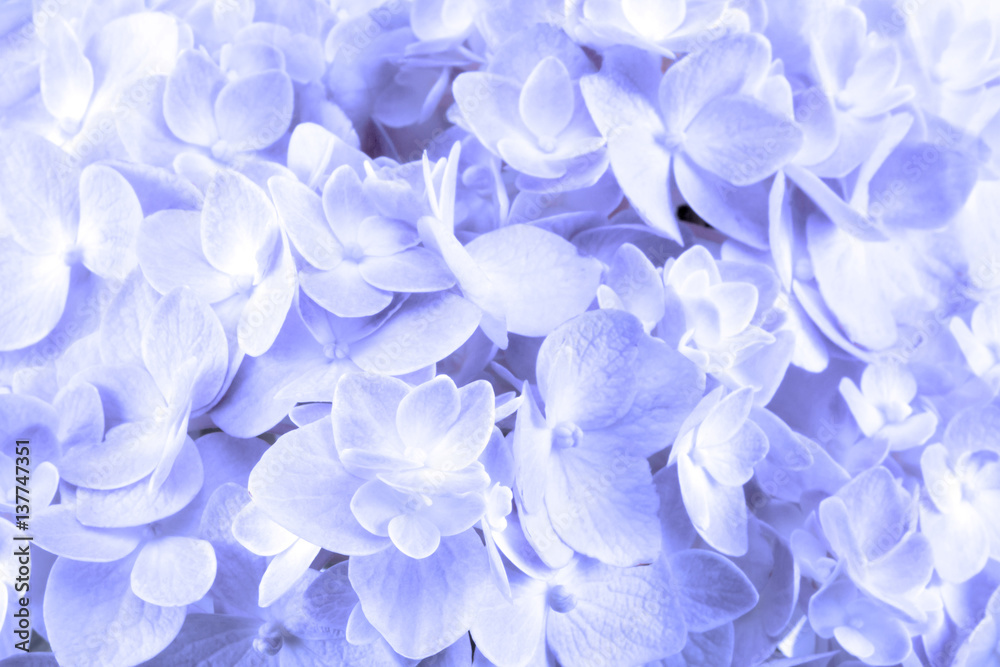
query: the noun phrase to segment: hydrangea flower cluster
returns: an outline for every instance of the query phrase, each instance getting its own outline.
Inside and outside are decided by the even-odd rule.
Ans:
[[[0,665],[220,665],[407,667],[852,667],[986,667],[1000,665],[1000,10],[985,0],[9,0],[0,17]],[[30,536],[30,578],[19,553]]]

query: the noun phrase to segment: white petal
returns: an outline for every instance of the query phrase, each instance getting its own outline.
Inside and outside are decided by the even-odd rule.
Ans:
[[[700,111],[686,131],[684,149],[696,163],[736,186],[745,186],[758,182],[771,175],[794,157],[802,145],[802,133],[791,119],[780,116],[752,98],[741,96],[717,98]]]
[[[568,587],[577,599],[576,607],[564,614],[549,610],[547,633],[549,645],[561,664],[585,667],[601,667],[616,664],[644,664],[683,649],[686,635],[680,601],[672,588],[670,575],[662,563],[649,566],[618,569],[599,565],[592,567]]]
[[[251,356],[259,356],[268,351],[279,335],[297,291],[298,283],[293,259],[286,238],[279,240],[279,247],[275,249],[274,265],[265,273],[261,282],[255,286],[242,310],[237,328],[237,337],[241,349]]]
[[[312,266],[321,269],[332,269],[342,260],[344,249],[334,235],[326,219],[321,198],[309,188],[299,182],[286,177],[277,176],[269,179],[268,186],[284,227],[296,248]]]
[[[216,574],[216,559],[214,549],[209,542],[188,537],[167,536],[147,542],[140,552],[131,573],[131,589],[139,598],[150,604],[173,607],[191,604],[201,599],[210,589]]]
[[[119,560],[134,551],[141,541],[141,529],[136,528],[120,529],[101,529],[84,526],[77,520],[74,508],[70,505],[62,504],[37,510],[31,520],[31,528],[36,544],[50,553],[80,561],[99,562],[110,562]]]
[[[468,631],[484,593],[491,584],[486,555],[480,538],[471,530],[453,537],[442,539],[439,547],[431,556],[417,560],[409,557],[394,548],[387,549],[377,554],[352,558],[349,563],[350,580],[357,593],[366,617],[398,653],[413,659],[422,659],[448,647]]]
[[[244,175],[228,169],[222,169],[217,171],[207,191],[201,217],[201,230],[202,248],[208,261],[217,269],[234,276],[255,275],[258,270],[257,257],[263,245],[272,240],[277,227],[277,217],[273,206],[264,191]]]
[[[771,62],[771,51],[769,42],[760,35],[750,33],[728,36],[715,41],[705,48],[677,62],[662,79],[659,90],[659,100],[668,128],[674,132],[682,132],[686,130],[700,110],[717,98],[738,93],[744,90],[751,91],[762,81]]]
[[[228,348],[226,334],[220,321],[212,309],[188,290],[179,288],[161,299],[147,321],[142,341],[142,356],[146,367],[152,375],[164,397],[170,400],[175,395],[178,369],[192,357],[196,360],[194,384],[190,395],[177,398],[190,401],[193,411],[205,407],[215,398],[222,386],[228,367]]]
[[[179,56],[174,70],[167,79],[163,101],[163,115],[167,125],[175,136],[188,143],[210,148],[218,139],[213,105],[226,80],[220,69],[206,54],[199,50],[187,50]]]
[[[160,294],[165,294],[178,287],[188,286],[208,303],[217,303],[232,295],[235,289],[230,276],[211,265],[206,259],[202,249],[201,234],[201,217],[198,212],[168,209],[151,214],[140,226],[137,248],[138,260],[146,279]]]
[[[286,73],[275,70],[271,70],[249,76],[226,85],[215,100],[215,115],[221,138],[227,151],[244,152],[260,150],[273,144],[285,134],[291,120],[294,103],[294,93],[292,83]]]
[[[680,603],[689,631],[703,632],[734,620],[754,608],[758,600],[758,593],[746,575],[729,560],[713,552],[697,549],[689,549],[669,556],[670,569],[681,597]]]
[[[300,539],[294,542],[291,547],[274,557],[269,564],[260,582],[259,595],[259,606],[264,607],[270,606],[291,589],[304,575],[320,551],[320,547]]]
[[[959,583],[969,580],[977,574],[985,567],[990,555],[989,537],[979,515],[967,504],[963,504],[954,511],[944,514],[930,507],[922,507],[920,516],[921,530],[928,538],[934,558],[934,566],[938,573],[945,581]]]
[[[60,251],[64,245],[75,241],[75,223],[78,216],[80,166],[65,151],[39,136],[29,133],[8,133],[2,136],[2,149],[4,157],[0,162],[0,212],[13,233],[13,239],[25,249],[36,254],[46,254]]]
[[[342,377],[338,383],[333,400],[332,434],[335,438],[337,450],[341,452],[351,449],[383,454],[387,456],[399,456],[405,448],[398,433],[396,418],[400,403],[410,390],[405,383],[397,379],[373,374],[349,374]]]
[[[299,538],[272,520],[255,504],[251,502],[244,506],[234,518],[232,524],[232,532],[234,537],[249,550],[258,555],[267,556],[273,556],[289,548]]]
[[[480,236],[466,246],[467,251],[499,291],[507,310],[507,322],[510,332],[532,336],[546,335],[559,324],[584,311],[593,300],[600,282],[601,264],[596,259],[582,256],[572,244],[557,235],[531,225],[520,224],[507,226]]]
[[[44,56],[40,65],[40,85],[42,98],[48,111],[56,118],[77,122],[81,120],[86,113],[94,86],[94,73],[90,62],[85,56],[81,45],[70,27],[61,16],[51,16],[45,26],[45,39]]]
[[[365,281],[374,287],[393,292],[433,292],[447,289],[455,285],[455,278],[442,259],[436,254],[425,248],[410,248],[398,253],[382,257],[366,257],[359,265],[360,272]]]
[[[396,415],[396,427],[406,447],[422,449],[429,452],[455,422],[459,415],[462,406],[458,390],[451,378],[445,375],[441,375],[417,387],[401,400]]]
[[[520,117],[538,139],[553,139],[567,126],[573,114],[574,89],[569,73],[561,61],[553,56],[548,56],[539,61],[523,85],[519,98]]]
[[[303,270],[300,278],[303,291],[324,308],[340,317],[365,317],[377,314],[392,302],[392,292],[374,287],[364,279],[360,266],[354,260],[345,260],[330,270],[318,271],[309,269]]]
[[[197,494],[203,484],[204,472],[200,457],[193,442],[188,438],[164,483],[155,491],[151,491],[146,478],[119,489],[104,491],[79,488],[77,492],[77,517],[86,525],[98,527],[119,527],[138,526],[165,518],[184,508]]]
[[[642,218],[653,227],[679,243],[682,239],[675,212],[676,205],[671,198],[671,174],[673,155],[655,143],[653,131],[639,127],[626,127],[608,138],[608,153],[613,171],[629,201]],[[635,160],[636,155],[642,155],[644,160]]]
[[[54,329],[63,314],[70,286],[70,267],[61,262],[60,258],[35,256],[26,252],[11,238],[0,239],[0,291],[4,295],[0,303],[0,351],[16,350],[40,341]]]
[[[631,24],[644,36],[651,41],[660,42],[667,38],[683,22],[685,15],[686,3],[675,0],[624,0],[622,7],[623,12]]]
[[[539,349],[536,372],[539,390],[546,403],[546,420],[552,428],[563,422],[572,422],[584,430],[597,429],[613,424],[629,410],[637,390],[634,364],[638,359],[638,342],[643,333],[641,322],[625,311],[600,310],[585,313],[563,324],[548,336]]]
[[[335,552],[348,554],[371,553],[385,547],[389,540],[374,536],[359,524],[350,510],[350,498],[363,481],[349,474],[331,453],[333,448],[330,422],[324,419],[283,435],[263,456],[251,474],[248,486],[255,501],[274,521],[301,538]]]
[[[627,567],[655,560],[660,548],[660,528],[657,514],[659,503],[648,464],[645,459],[592,451],[584,447],[574,447],[557,451],[550,466],[548,485],[545,494],[545,504],[558,535],[570,546],[582,553],[619,567]]]
[[[747,509],[742,487],[728,487],[713,482],[703,469],[696,467],[689,463],[687,457],[681,457],[678,463],[681,488],[685,506],[688,510],[693,525],[701,537],[712,546],[726,555],[739,556],[746,553],[748,546]]]
[[[174,638],[182,626],[186,613],[186,607],[161,607],[144,602],[131,591],[129,573],[132,563],[130,559],[107,563],[87,563],[59,558],[51,571],[47,584],[43,610],[46,623],[47,637],[59,662],[84,665],[103,665],[123,667],[150,659],[162,651]],[[107,631],[111,627],[121,628],[121,632],[112,634]],[[96,580],[104,583],[100,587],[92,585]]]
[[[413,372],[440,361],[456,350],[470,338],[479,324],[482,312],[468,300],[449,292],[412,295],[376,332],[351,346],[351,358],[361,368],[369,371],[397,375]],[[417,330],[423,332],[418,336],[414,335]]]
[[[411,558],[420,559],[426,558],[434,553],[440,544],[441,533],[435,524],[417,513],[400,514],[390,520],[388,526],[388,533],[394,544],[403,553]]]

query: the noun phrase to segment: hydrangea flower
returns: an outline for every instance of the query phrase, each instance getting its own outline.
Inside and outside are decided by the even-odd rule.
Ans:
[[[573,172],[594,172],[594,165],[604,165],[597,153],[604,144],[581,96],[580,79],[596,71],[582,50],[557,28],[539,25],[534,29],[520,33],[501,46],[491,60],[489,70],[461,74],[453,84],[455,97],[461,117],[482,144],[520,172],[545,179],[559,178]],[[525,49],[530,49],[535,57],[528,59],[523,57]]]
[[[174,70],[167,79],[163,99],[163,117],[171,132],[183,142],[206,149],[217,159],[230,161],[235,153],[265,149],[283,135],[291,119],[293,104],[293,89],[291,81],[284,71],[284,58],[281,52],[267,45],[242,45],[225,51],[224,67],[219,66],[204,52],[189,50],[179,54]]]
[[[920,465],[928,497],[921,503],[921,532],[927,535],[934,554],[935,568],[941,577],[950,581],[962,582],[979,573],[1000,545],[1000,538],[992,520],[1000,497],[998,444],[994,438],[983,436],[990,432],[998,416],[994,407],[980,410],[971,408],[953,418],[945,431],[943,442],[930,444],[921,452]]]
[[[448,376],[440,376],[411,390],[403,382],[350,374],[339,381],[334,399],[334,435],[341,461],[347,471],[364,481],[351,498],[351,511],[362,526],[377,536],[388,537],[397,548],[412,558],[424,558],[435,551],[441,539],[470,529],[487,512],[483,495],[490,480],[478,458],[492,434],[494,403],[492,389],[481,380],[458,389]]]
[[[529,388],[518,413],[513,449],[522,523],[531,542],[538,548],[545,530],[558,536],[541,555],[549,565],[564,564],[575,550],[612,565],[625,566],[652,561],[659,553],[656,513],[656,497],[646,457],[664,449],[701,391],[703,379],[693,365],[661,342],[647,336],[636,318],[620,310],[598,310],[578,316],[549,335],[539,350],[536,371],[539,395],[545,406],[543,417]]]
[[[447,289],[456,282],[439,255],[418,245],[420,240],[416,230],[407,223],[379,215],[370,197],[363,189],[361,180],[351,167],[344,165],[333,172],[323,189],[322,200],[306,187],[292,180],[276,176],[268,182],[288,235],[307,263],[300,273],[301,289],[318,304],[339,317],[362,317],[374,315],[389,305],[394,293],[432,292]]]
[[[680,429],[680,433],[671,450],[669,464],[677,464],[682,496],[693,525],[704,540],[723,553],[734,556],[744,555],[747,550],[747,514],[742,487],[753,475],[754,466],[766,456],[769,442],[766,435],[749,417],[753,393],[747,387],[723,396],[723,388],[718,388],[706,396],[695,408]]]
[[[3,302],[3,324],[0,330],[0,350],[16,350],[38,342],[53,330],[63,314],[73,285],[87,279],[87,273],[109,280],[122,280],[136,263],[135,245],[143,210],[131,186],[118,172],[104,165],[92,165],[81,169],[72,157],[48,141],[34,135],[7,135],[4,147],[7,158],[0,176],[4,215],[11,232],[0,240],[3,255],[1,279],[6,297]]]
[[[228,314],[227,323],[235,332],[240,348],[252,356],[262,355],[274,342],[296,291],[297,281],[288,241],[279,226],[274,206],[265,193],[247,177],[235,171],[219,170],[211,181],[201,212],[170,209],[153,214],[143,226],[138,245],[139,263],[151,285],[163,294],[179,286],[187,286],[209,304],[225,303],[218,307]],[[165,247],[173,251],[169,258],[163,254]]]
[[[679,61],[660,78],[658,66],[648,55],[626,49],[609,53],[600,73],[585,77],[580,85],[592,115],[608,142],[608,152],[615,175],[632,204],[649,224],[680,241],[679,225],[673,214],[678,199],[673,193],[674,181],[686,200],[705,211],[712,224],[755,246],[760,233],[748,227],[748,217],[726,211],[717,198],[728,189],[719,184],[749,186],[764,180],[796,154],[802,144],[802,134],[777,100],[757,99],[758,91],[765,90],[772,59],[768,42],[752,35],[738,35],[715,41],[705,49]],[[644,155],[650,161],[640,169],[633,156]],[[705,71],[726,72],[725,78],[709,77]],[[721,211],[722,215],[713,217],[709,212]]]
[[[788,331],[771,332],[763,328],[767,294],[774,294],[773,273],[757,272],[732,261],[717,263],[703,246],[695,246],[664,266],[665,303],[664,319],[657,332],[706,372],[731,389],[750,386],[755,392],[755,400],[759,406],[769,402],[786,370],[794,344],[793,335]]]

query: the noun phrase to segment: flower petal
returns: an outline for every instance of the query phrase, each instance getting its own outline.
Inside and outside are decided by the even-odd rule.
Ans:
[[[249,502],[233,518],[231,531],[236,540],[254,554],[265,556],[273,556],[289,548],[299,538],[272,520],[255,503]]]
[[[518,102],[521,119],[538,139],[554,139],[568,125],[573,114],[574,89],[569,73],[565,66],[557,57],[547,56],[539,61],[525,82],[520,93]]]
[[[333,268],[342,260],[344,252],[343,247],[333,234],[329,224],[326,219],[321,198],[305,185],[288,177],[276,176],[268,180],[268,187],[284,227],[295,247],[312,267],[327,270]]]
[[[48,639],[59,663],[67,664],[125,666],[153,658],[171,642],[180,630],[187,612],[186,607],[162,607],[147,603],[133,593],[130,584],[131,558],[110,563],[88,563],[61,558],[52,567],[47,584],[43,610]],[[120,633],[108,633],[110,627],[122,628]],[[93,586],[94,581],[104,582],[102,586]]]
[[[638,358],[639,339],[644,335],[641,323],[632,314],[616,310],[598,310],[585,313],[565,323],[549,335],[539,349],[536,372],[539,390],[546,402],[546,422],[553,427],[563,422],[571,422],[585,430],[602,428],[617,421],[628,411],[637,392],[635,364]]]
[[[285,434],[266,452],[250,475],[249,488],[254,500],[265,513],[287,530],[309,542],[339,553],[352,554],[372,553],[385,547],[389,540],[374,536],[359,524],[350,510],[350,499],[363,482],[346,471],[335,457],[330,422],[324,419]]]
[[[397,429],[397,412],[402,401],[411,389],[399,379],[372,374],[351,373],[343,376],[339,381],[333,398],[332,427],[337,450],[342,453],[352,449],[393,457],[401,456],[404,446]]]
[[[198,212],[169,209],[157,212],[146,218],[140,226],[137,244],[137,253],[144,276],[159,293],[165,294],[178,287],[187,286],[208,303],[216,303],[232,295],[235,290],[230,277],[210,264],[205,258],[201,243],[201,217]]]
[[[300,581],[322,548],[299,538],[287,549],[273,558],[262,576],[259,588],[258,601],[259,607],[269,607],[294,587],[296,583]]]
[[[577,601],[576,607],[565,613],[549,610],[547,634],[549,645],[561,664],[585,667],[608,667],[618,664],[645,664],[680,651],[684,645],[686,635],[680,601],[672,588],[672,581],[667,568],[659,563],[650,566],[618,569],[597,564],[587,569],[568,587]]]
[[[41,96],[47,110],[57,119],[79,122],[86,113],[94,87],[94,71],[72,29],[61,16],[47,16],[50,20],[45,23],[45,46],[39,72]]]
[[[440,375],[432,380],[420,385],[408,393],[400,402],[395,416],[396,428],[406,447],[421,449],[429,453],[458,418],[462,406],[458,390],[453,380],[448,375]]]
[[[758,600],[758,593],[746,575],[729,560],[715,553],[699,549],[690,549],[670,555],[668,560],[676,588],[680,596],[680,604],[688,629],[695,632],[704,632],[734,620],[754,608]]]
[[[123,280],[136,263],[136,244],[139,228],[143,220],[143,212],[136,194],[127,180],[114,169],[100,165],[90,165],[82,172],[80,182],[80,220],[77,242],[83,249],[83,263],[91,271],[105,278]]]
[[[253,289],[242,310],[237,328],[237,336],[240,348],[251,356],[259,356],[268,351],[279,335],[297,292],[298,281],[293,258],[286,238],[282,237],[276,249],[272,266],[267,270],[262,279]]]
[[[687,456],[680,456],[678,462],[678,470],[683,500],[696,531],[710,545],[724,554],[732,556],[740,556],[746,553],[748,546],[748,527],[747,508],[742,487],[724,486],[713,481],[703,469],[692,464]]]
[[[81,487],[77,491],[77,516],[84,525],[108,528],[138,526],[160,520],[178,512],[191,502],[202,487],[204,475],[201,459],[193,442],[187,438],[163,484],[153,491],[145,478],[137,482],[121,488],[107,491],[93,490]]]
[[[79,212],[79,180],[81,168],[65,151],[37,135],[26,133],[7,133],[2,136],[2,147],[4,159],[0,161],[0,211],[13,232],[13,239],[27,251],[37,254],[58,252],[62,246],[75,240],[74,226]]]
[[[0,302],[0,351],[16,350],[36,343],[44,338],[55,328],[63,314],[69,292],[71,275],[70,268],[55,256],[41,257],[29,254],[11,238],[2,238],[0,242],[0,291],[4,295]]]
[[[202,247],[206,258],[217,269],[233,276],[255,275],[258,269],[256,258],[260,250],[277,228],[277,220],[274,208],[264,191],[243,174],[227,169],[217,170],[207,190],[201,216],[201,231]]]
[[[411,295],[396,312],[374,333],[351,345],[350,358],[361,368],[368,371],[396,375],[414,372],[442,360],[466,342],[479,326],[481,311],[469,301],[456,294],[447,292]]]
[[[216,574],[216,559],[213,547],[209,542],[195,538],[176,536],[165,536],[147,542],[139,553],[131,573],[131,587],[136,596],[150,604],[173,607],[191,604],[201,599],[210,590]]]
[[[769,42],[760,35],[751,33],[728,36],[714,41],[707,47],[682,59],[668,69],[661,82],[658,93],[660,106],[668,129],[674,132],[685,132],[699,112],[714,100],[721,97],[754,90],[762,81],[771,63],[771,51]]]
[[[654,561],[661,547],[660,527],[657,515],[659,501],[646,460],[602,451],[593,451],[579,446],[555,451],[549,470],[549,478],[545,493],[545,504],[559,538],[578,551],[619,568]]]
[[[306,294],[324,308],[340,317],[364,317],[377,314],[390,304],[393,296],[391,292],[373,286],[365,280],[361,268],[358,263],[352,260],[344,260],[332,269],[324,271],[318,271],[307,268],[302,271],[300,277],[302,288]]]
[[[215,100],[226,81],[222,72],[207,54],[199,50],[187,50],[180,54],[173,71],[167,79],[163,100],[163,115],[167,125],[175,136],[190,144],[211,147],[218,139],[214,109]]]
[[[760,181],[774,173],[793,158],[802,145],[802,133],[790,118],[784,118],[753,98],[742,96],[716,98],[700,111],[686,131],[684,143],[685,152],[699,165],[736,186],[746,186]]]
[[[191,400],[191,410],[198,410],[210,404],[219,392],[225,379],[228,366],[228,347],[225,331],[213,310],[189,290],[182,288],[173,291],[159,301],[146,324],[141,347],[144,363],[163,395],[168,401],[174,398],[179,368],[190,358],[196,358],[195,380],[189,396],[181,396],[179,400]]]
[[[270,70],[255,74],[227,84],[219,93],[214,103],[215,118],[221,139],[227,151],[244,152],[260,150],[272,145],[285,134],[291,121],[294,104],[294,93],[292,83],[287,74],[278,70]]]
[[[492,386],[487,381],[477,380],[459,388],[461,406],[460,411],[429,458],[428,464],[444,470],[456,470],[466,467],[477,459],[489,443],[494,431],[495,398]]]
[[[751,421],[746,421],[735,435],[724,443],[714,446],[706,446],[696,445],[697,456],[704,467],[716,481],[726,486],[739,487],[748,482],[754,474],[754,467],[765,458],[769,446],[767,437],[761,428]]]
[[[35,544],[51,553],[78,561],[99,562],[107,562],[118,561],[134,551],[141,542],[142,537],[140,528],[112,529],[102,529],[85,526],[76,519],[75,509],[70,505],[61,504],[35,511],[31,524]]]
[[[638,127],[628,126],[608,138],[608,153],[612,169],[623,191],[633,207],[646,222],[676,242],[681,243],[681,232],[675,213],[676,206],[671,195],[671,173],[674,156],[655,142],[653,131]],[[640,161],[635,156],[643,156]]]
[[[432,655],[449,646],[468,631],[490,583],[490,575],[483,543],[472,530],[449,538],[443,538],[434,554],[422,559],[413,559],[392,547],[374,555],[351,558],[349,562],[350,581],[358,595],[365,616],[399,654],[417,660]]]
[[[421,559],[426,558],[434,553],[440,544],[441,534],[436,525],[419,513],[409,513],[399,515],[390,520],[388,526],[388,533],[394,544],[405,555],[415,559]]]
[[[369,206],[358,173],[347,164],[336,169],[324,186],[322,200],[327,219],[339,241],[346,246],[353,246],[357,241],[362,222],[373,213]]]
[[[366,257],[359,265],[360,273],[367,283],[382,290],[405,293],[430,292],[445,290],[455,285],[456,279],[440,256],[425,248],[411,248],[395,254],[379,257]]]
[[[921,506],[920,523],[921,532],[927,536],[934,558],[934,567],[944,581],[959,583],[969,580],[985,567],[990,555],[990,540],[981,518],[969,505],[965,504],[946,514],[930,507]]]

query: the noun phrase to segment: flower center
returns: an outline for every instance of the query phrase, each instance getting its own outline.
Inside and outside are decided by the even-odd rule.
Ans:
[[[404,458],[418,465],[424,465],[427,458],[427,452],[419,447],[407,447],[403,453]]]
[[[681,147],[685,140],[685,136],[683,132],[664,132],[664,133],[657,135],[655,139],[656,143],[660,144],[663,148],[672,153],[676,151]]]
[[[345,258],[352,260],[355,262],[359,262],[365,258],[366,256],[364,249],[358,244],[354,244],[345,248]]]
[[[566,613],[573,610],[577,604],[575,597],[564,585],[556,585],[548,590],[547,595],[547,603],[552,610],[558,613]]]
[[[70,244],[63,250],[63,260],[66,265],[73,266],[81,262],[83,255],[83,248],[78,244]]]
[[[575,423],[569,422],[564,422],[555,427],[552,432],[552,446],[558,449],[563,449],[578,446],[582,441],[584,433]]]
[[[68,118],[63,118],[57,123],[61,131],[68,135],[74,135],[79,132],[82,124],[80,120]]]
[[[840,111],[846,111],[853,107],[855,103],[851,95],[845,91],[839,91],[834,98],[834,103]]]
[[[537,142],[540,149],[541,150],[546,153],[552,153],[557,148],[558,144],[557,140],[553,137],[540,137]]]
[[[221,139],[211,147],[211,153],[214,158],[222,162],[230,162],[235,155],[235,149],[229,143]]]
[[[254,649],[263,654],[270,656],[274,656],[279,652],[283,645],[283,639],[279,625],[273,622],[269,622],[261,626],[258,631],[258,637],[254,639],[253,644]]]
[[[341,360],[347,357],[349,353],[349,345],[342,343],[332,343],[324,346],[323,351],[327,359],[332,360]]]
[[[242,274],[244,275],[233,276],[231,277],[232,285],[237,292],[245,294],[250,292],[252,289],[254,281],[253,275],[249,274]]]

